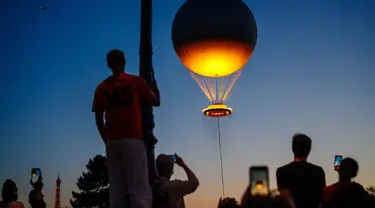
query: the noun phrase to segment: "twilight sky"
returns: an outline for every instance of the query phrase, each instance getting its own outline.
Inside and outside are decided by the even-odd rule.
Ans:
[[[296,132],[306,133],[313,138],[313,149],[309,160],[325,168],[328,184],[337,179],[333,167],[333,155],[340,154],[353,157],[359,161],[360,171],[357,181],[364,185],[375,184],[375,165],[374,161],[375,131],[375,48],[375,2],[371,0],[317,0],[313,1],[245,0],[257,19],[259,37],[256,49],[238,82],[228,103],[234,109],[232,117],[222,119],[222,130],[225,179],[227,195],[239,197],[248,182],[248,169],[250,165],[266,164],[270,167],[271,186],[275,188],[275,171],[277,167],[291,161],[291,136]],[[135,75],[138,71],[140,4],[138,0],[0,0],[0,90],[3,98],[0,103],[0,152],[1,182],[10,177],[18,183],[21,200],[27,204],[27,196],[30,189],[29,180],[31,167],[42,167],[45,183],[45,199],[49,207],[53,206],[55,180],[59,171],[62,178],[62,206],[67,205],[77,178],[81,175],[89,158],[95,155],[104,153],[104,146],[97,132],[91,108],[93,95],[96,85],[110,74],[105,62],[105,55],[112,48],[124,49],[128,62],[126,71]],[[188,207],[215,207],[221,191],[218,147],[214,123],[201,114],[201,109],[210,104],[175,54],[172,46],[170,32],[174,14],[185,0],[154,1],[153,41],[154,45],[154,65],[162,96],[162,106],[155,110],[156,126],[155,133],[159,140],[156,153],[179,153],[202,181],[198,191],[186,199]],[[176,177],[185,178],[184,173],[176,167]],[[41,5],[48,7],[48,11],[39,11]]]

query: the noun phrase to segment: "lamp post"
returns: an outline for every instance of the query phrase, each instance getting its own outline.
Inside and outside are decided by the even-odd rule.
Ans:
[[[153,52],[152,45],[152,0],[141,0],[141,17],[140,46],[139,53],[140,57],[139,70],[139,75],[151,86],[154,79],[154,72],[152,64],[152,56]],[[147,146],[147,151],[148,165],[150,184],[157,175],[155,167],[155,162],[154,147],[157,142],[153,130],[155,126],[154,119],[153,110],[152,106],[142,106],[142,123],[144,140]]]

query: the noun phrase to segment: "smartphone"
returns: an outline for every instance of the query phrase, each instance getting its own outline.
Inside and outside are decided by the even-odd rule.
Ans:
[[[171,156],[174,161],[175,162],[176,162],[177,156],[175,155],[171,155]]]
[[[339,168],[341,162],[343,158],[343,156],[341,155],[335,155],[334,160],[334,170],[336,170],[336,172]]]
[[[251,195],[269,195],[270,190],[269,185],[269,174],[268,167],[266,166],[251,166],[249,170],[250,185],[250,189]]]
[[[31,182],[34,184],[40,180],[41,176],[41,170],[38,168],[32,168],[31,173]]]

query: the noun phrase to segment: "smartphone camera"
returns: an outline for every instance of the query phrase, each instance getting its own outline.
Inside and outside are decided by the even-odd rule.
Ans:
[[[336,172],[339,168],[341,162],[343,158],[343,156],[341,155],[335,155],[334,162],[334,170],[336,170]]]
[[[259,195],[268,196],[270,192],[269,184],[269,180],[268,167],[266,166],[252,166],[249,171],[250,183],[250,189],[251,195]]]
[[[31,182],[34,184],[38,182],[40,180],[41,176],[41,170],[38,168],[32,168],[31,173]]]

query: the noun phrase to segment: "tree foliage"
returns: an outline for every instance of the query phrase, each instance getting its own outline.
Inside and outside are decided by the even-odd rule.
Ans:
[[[70,201],[71,206],[74,208],[105,208],[109,207],[109,183],[108,172],[107,168],[105,164],[106,160],[106,157],[101,155],[97,155],[90,160],[86,166],[87,172],[82,173],[82,177],[79,177],[76,184],[79,190],[78,192],[72,192],[72,198]]]
[[[370,186],[366,188],[367,191],[374,200],[375,200],[375,186],[373,185]]]

